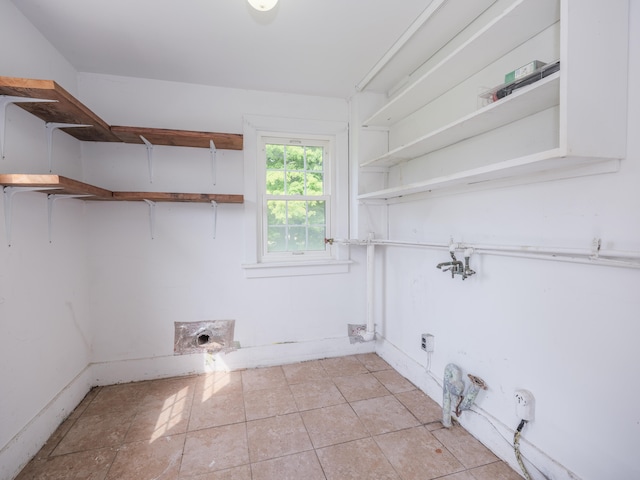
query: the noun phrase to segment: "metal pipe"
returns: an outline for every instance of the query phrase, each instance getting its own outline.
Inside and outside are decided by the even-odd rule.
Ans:
[[[452,426],[451,417],[451,404],[453,397],[458,397],[463,393],[464,385],[460,368],[453,364],[448,364],[445,368],[444,372],[443,387],[443,415],[442,422],[443,426],[448,428]]]
[[[549,260],[574,263],[630,268],[640,268],[640,263],[631,260],[640,260],[640,252],[634,251],[627,251],[605,250],[597,248],[588,249],[580,248],[546,247],[539,246],[493,245],[455,243],[447,244],[374,239],[370,242],[380,246],[391,246],[434,249],[439,250],[448,250],[451,244],[459,249],[473,248],[475,253],[533,259]],[[370,241],[363,240],[336,240],[336,242],[351,245],[367,245]]]
[[[366,295],[367,299],[366,320],[366,331],[364,335],[362,335],[364,341],[369,341],[373,340],[375,336],[374,313],[375,290],[374,286],[375,276],[375,243],[373,243],[373,233],[370,233],[368,239],[366,256],[367,254],[367,272]]]
[[[448,428],[452,426],[451,418],[452,410],[452,400],[457,399],[458,401],[455,410],[456,416],[459,417],[464,410],[469,410],[474,403],[480,390],[487,389],[485,382],[481,378],[469,374],[470,383],[463,397],[463,392],[465,387],[462,378],[462,373],[460,368],[454,364],[450,363],[445,368],[443,386],[443,417],[442,422],[443,426]]]

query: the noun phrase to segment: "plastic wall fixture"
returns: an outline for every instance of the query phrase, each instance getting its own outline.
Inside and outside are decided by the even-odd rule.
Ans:
[[[461,415],[462,411],[470,409],[474,403],[480,390],[487,389],[485,382],[477,376],[472,375],[468,375],[470,382],[465,394],[463,395],[465,385],[462,379],[462,373],[460,368],[454,364],[448,364],[445,368],[444,374],[443,391],[443,418],[442,423],[444,427],[450,428],[452,425],[451,417],[452,413],[452,400],[458,401],[455,408],[455,413],[458,418]]]
[[[259,11],[268,11],[274,8],[278,2],[278,0],[248,0],[249,4],[255,9]]]

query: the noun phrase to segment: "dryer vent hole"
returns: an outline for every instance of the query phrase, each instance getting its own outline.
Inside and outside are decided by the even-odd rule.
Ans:
[[[209,343],[210,341],[210,336],[206,334],[202,334],[197,337],[197,344],[200,345],[205,345]]]

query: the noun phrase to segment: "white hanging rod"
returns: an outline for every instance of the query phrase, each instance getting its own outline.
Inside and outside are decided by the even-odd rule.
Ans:
[[[600,239],[593,240],[592,249],[532,246],[470,244],[457,242],[443,243],[430,243],[375,239],[368,240],[350,239],[335,239],[333,242],[348,245],[366,245],[370,243],[382,246],[390,246],[424,248],[443,250],[449,250],[452,245],[457,249],[473,248],[474,253],[516,257],[523,258],[539,259],[598,265],[616,266],[630,268],[640,268],[640,262],[632,260],[640,260],[640,252],[608,250],[600,249]]]

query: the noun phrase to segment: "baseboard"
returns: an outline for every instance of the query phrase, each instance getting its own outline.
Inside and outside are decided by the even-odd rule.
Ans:
[[[98,386],[204,373],[212,371],[228,371],[285,364],[317,359],[363,353],[375,352],[375,342],[350,344],[348,337],[337,338],[303,342],[282,343],[238,349],[227,353],[219,353],[214,355],[204,354],[177,355],[94,363],[91,366],[93,385]]]
[[[521,470],[516,460],[512,444],[511,444],[515,431],[475,404],[472,412],[464,412],[458,420],[463,427],[501,459],[508,463],[519,474]],[[442,374],[435,374],[426,370],[426,366],[407,355],[385,339],[379,336],[376,341],[376,353],[402,375],[424,392],[441,406],[443,401]],[[525,460],[525,464],[533,480],[543,480],[551,478],[555,480],[580,480],[577,476],[525,439],[521,437],[520,444],[520,449]]]
[[[13,479],[29,461],[40,449],[61,423],[65,420],[91,389],[92,385],[90,372],[91,368],[87,366],[66,386],[7,443],[0,451],[0,479]]]

